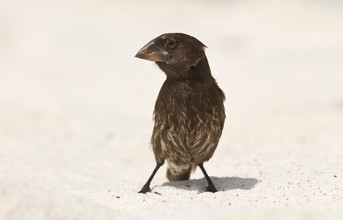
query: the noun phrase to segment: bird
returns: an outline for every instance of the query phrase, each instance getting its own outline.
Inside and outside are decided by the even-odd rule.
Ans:
[[[183,33],[165,33],[147,43],[143,48],[139,50],[135,57],[155,62],[160,69],[165,73],[166,78],[159,92],[154,109],[154,125],[151,139],[151,143],[156,162],[156,166],[147,181],[138,193],[144,193],[151,192],[150,185],[156,173],[163,164],[167,162],[167,172],[166,176],[169,181],[176,181],[189,180],[191,172],[199,166],[208,184],[206,188],[207,192],[218,192],[214,184],[204,168],[203,163],[209,160],[213,155],[216,149],[222,133],[226,116],[224,107],[225,95],[218,85],[215,79],[213,78],[205,52],[206,46],[200,41],[194,37]]]

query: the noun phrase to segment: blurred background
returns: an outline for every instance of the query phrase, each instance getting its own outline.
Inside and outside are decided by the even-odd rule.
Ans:
[[[148,146],[152,129],[152,115],[154,103],[165,76],[154,63],[134,58],[137,51],[150,40],[165,32],[183,32],[196,37],[208,47],[206,51],[214,77],[226,94],[227,120],[219,151],[226,154],[241,154],[247,152],[286,152],[301,148],[305,151],[341,153],[343,123],[343,12],[343,1],[278,0],[268,1],[240,0],[190,1],[166,1],[144,0],[118,1],[110,0],[86,1],[0,0],[0,150],[7,160],[34,161],[44,161],[51,167],[66,163],[69,167],[75,165],[87,173],[93,166],[94,172],[101,167],[112,171],[123,165],[141,161],[153,163],[153,156]],[[86,162],[88,167],[80,168]]]
[[[105,214],[121,213],[140,216],[142,212],[160,219],[168,213],[173,217],[175,210],[181,210],[180,214],[204,217],[206,211],[209,216],[227,212],[229,204],[238,205],[238,216],[256,217],[254,213],[240,207],[284,207],[290,205],[297,207],[308,204],[314,204],[303,217],[326,215],[327,210],[317,208],[342,198],[343,111],[343,0],[272,0],[268,1],[248,0],[194,0],[186,1],[130,0],[126,1],[106,0],[29,0],[0,0],[0,218],[15,219],[69,219],[102,219]],[[226,190],[211,198],[206,193],[197,195],[197,189],[202,187],[203,176],[200,171],[192,175],[194,185],[189,191],[161,185],[166,182],[164,167],[155,177],[154,184],[166,197],[152,194],[144,204],[137,192],[149,175],[155,164],[149,141],[153,125],[152,116],[154,104],[165,75],[154,63],[134,58],[138,50],[152,39],[166,32],[183,32],[195,37],[207,45],[206,52],[213,75],[227,96],[226,105],[227,120],[217,151],[206,167],[211,176],[222,182],[218,188]],[[240,181],[254,179],[257,186],[251,190],[242,190]],[[167,211],[163,198],[168,198]],[[204,201],[192,200],[194,195]],[[194,207],[201,211],[193,214]]]

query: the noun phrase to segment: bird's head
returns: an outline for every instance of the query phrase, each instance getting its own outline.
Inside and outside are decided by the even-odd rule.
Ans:
[[[188,72],[190,72],[192,68],[196,66],[203,60],[207,60],[204,51],[205,45],[194,37],[181,33],[166,33],[152,40],[148,43],[137,53],[135,57],[136,57],[156,62],[159,67],[170,77],[180,77]]]

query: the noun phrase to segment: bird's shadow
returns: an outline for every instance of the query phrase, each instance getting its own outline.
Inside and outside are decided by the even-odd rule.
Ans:
[[[237,189],[248,190],[253,189],[258,182],[260,182],[258,179],[254,178],[229,177],[228,177],[211,177],[211,179],[216,187],[218,191],[224,191]],[[191,191],[206,192],[206,188],[207,184],[205,177],[200,179],[194,179],[186,181],[167,182],[162,184],[162,186],[169,186],[177,188]]]

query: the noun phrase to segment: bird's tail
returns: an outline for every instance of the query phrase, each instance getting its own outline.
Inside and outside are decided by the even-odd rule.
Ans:
[[[172,162],[170,162],[168,163],[167,172],[167,177],[169,181],[176,181],[189,180],[192,169],[194,170],[197,167],[190,164],[182,165],[178,165]]]

